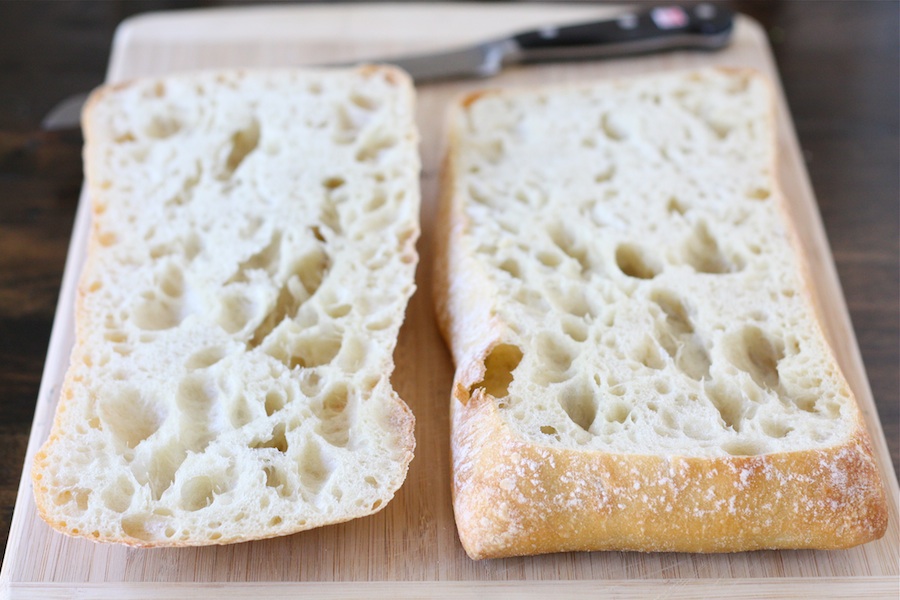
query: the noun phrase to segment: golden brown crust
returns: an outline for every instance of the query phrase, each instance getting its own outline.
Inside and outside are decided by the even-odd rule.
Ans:
[[[848,548],[882,536],[888,520],[883,490],[866,436],[861,431],[843,446],[816,451],[714,459],[628,455],[578,451],[533,445],[517,438],[502,421],[493,399],[479,389],[465,405],[455,397],[452,411],[454,508],[461,541],[468,554],[474,559],[577,550],[623,550],[701,552],[731,552],[772,548],[791,549],[807,548],[828,549]]]
[[[855,431],[845,444],[819,450],[711,458],[617,454],[536,444],[522,439],[507,425],[495,399],[477,385],[484,373],[484,361],[491,348],[502,340],[504,327],[490,309],[490,285],[477,264],[467,256],[462,233],[467,223],[455,186],[455,131],[449,128],[449,148],[443,168],[435,276],[436,309],[441,331],[451,348],[457,368],[451,399],[452,488],[454,511],[461,541],[471,559],[495,558],[563,551],[604,550],[731,552],[764,549],[840,549],[881,538],[887,527],[886,498],[865,426],[857,410]],[[808,266],[779,189],[778,209],[784,215],[808,297],[812,299]],[[453,110],[462,111],[480,98],[477,94],[459,101]]]

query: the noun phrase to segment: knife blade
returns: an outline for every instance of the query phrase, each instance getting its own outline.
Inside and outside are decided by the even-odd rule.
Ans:
[[[733,28],[734,13],[728,8],[706,3],[690,7],[675,5],[660,6],[640,11],[626,12],[612,19],[568,25],[545,27],[479,43],[472,46],[429,54],[388,57],[329,66],[351,66],[361,62],[396,65],[408,72],[417,84],[454,79],[491,77],[510,65],[558,61],[598,59],[682,49],[713,50],[728,46]],[[53,130],[78,127],[82,107],[87,97],[87,93],[70,96],[55,106],[42,120],[42,129]]]

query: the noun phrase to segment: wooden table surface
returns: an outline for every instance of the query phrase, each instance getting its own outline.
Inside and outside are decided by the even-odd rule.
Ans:
[[[888,1],[729,2],[733,7],[759,20],[768,32],[825,225],[896,472],[900,473],[900,254],[900,145],[898,141],[898,107],[900,103],[900,67],[897,50],[900,2]],[[81,132],[42,132],[39,120],[58,100],[102,83],[114,28],[123,18],[142,11],[235,3],[206,1],[122,0],[91,2],[0,2],[0,458],[0,553],[5,547],[81,184]]]

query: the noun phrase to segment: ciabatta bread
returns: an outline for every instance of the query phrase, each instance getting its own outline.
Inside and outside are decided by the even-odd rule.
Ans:
[[[818,324],[777,180],[772,97],[765,78],[748,71],[704,70],[563,88],[486,92],[465,97],[451,115],[435,287],[438,317],[457,366],[451,401],[454,509],[462,544],[473,559],[569,550],[622,550],[716,552],[774,548],[843,548],[881,537],[886,527],[885,497],[860,412]]]
[[[78,292],[76,341],[50,438],[36,456],[33,472],[35,498],[41,516],[59,531],[95,540],[146,546],[221,544],[282,535],[371,514],[384,507],[404,480],[414,450],[413,415],[391,387],[392,353],[414,283],[419,202],[417,139],[413,117],[413,89],[407,76],[395,69],[374,67],[343,71],[286,70],[206,72],[143,80],[102,89],[93,95],[85,112],[87,182],[94,215],[88,256]]]

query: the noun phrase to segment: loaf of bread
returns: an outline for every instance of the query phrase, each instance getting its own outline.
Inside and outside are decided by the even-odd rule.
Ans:
[[[778,186],[773,102],[769,83],[757,73],[739,70],[701,70],[598,83],[581,87],[482,92],[466,96],[451,113],[436,265],[437,314],[457,367],[451,402],[454,511],[462,544],[473,559],[574,550],[727,552],[769,548],[845,548],[880,537],[886,528],[886,500],[860,411],[825,339],[811,300],[803,259],[784,211],[785,199]]]
[[[299,70],[203,72],[137,81],[101,89],[92,96],[85,112],[85,163],[94,224],[76,307],[76,341],[50,438],[37,454],[33,469],[34,496],[41,516],[58,531],[95,540],[146,547],[221,544],[283,535],[375,513],[386,505],[404,480],[414,450],[413,416],[392,387],[393,351],[414,282],[419,205],[418,160],[411,80],[392,68],[369,67],[352,70]]]

